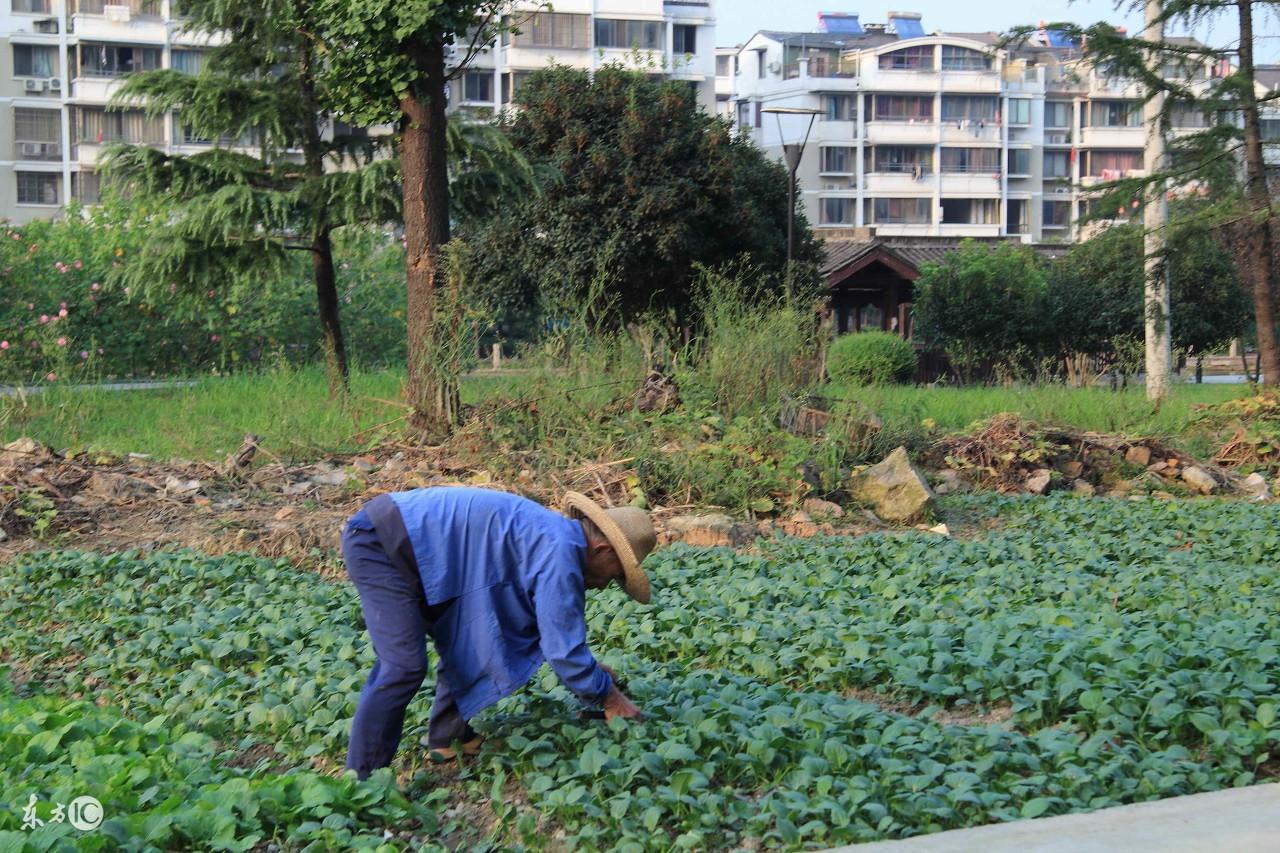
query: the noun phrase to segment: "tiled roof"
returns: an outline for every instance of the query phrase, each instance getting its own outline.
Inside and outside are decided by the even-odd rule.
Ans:
[[[887,251],[918,270],[926,263],[939,263],[951,252],[959,248],[964,239],[948,237],[886,237],[869,240],[833,239],[824,241],[825,258],[820,267],[820,274],[827,276],[855,263],[877,249]],[[1047,257],[1055,257],[1065,253],[1067,247],[1054,245],[1033,245],[1036,252]],[[977,242],[992,245],[1018,242],[1017,238],[979,238]]]

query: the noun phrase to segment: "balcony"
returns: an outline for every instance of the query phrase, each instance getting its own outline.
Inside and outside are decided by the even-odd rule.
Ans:
[[[1046,129],[1043,138],[1044,145],[1049,146],[1059,145],[1064,146],[1071,145],[1074,137],[1073,132],[1069,129],[1060,128],[1058,129]]]
[[[944,120],[941,124],[941,141],[945,144],[1000,143],[1001,139],[1001,127],[994,119],[988,120],[966,120]]]
[[[811,141],[824,142],[836,142],[852,144],[857,140],[857,121],[837,121],[820,119],[814,123]]]
[[[1000,93],[1002,86],[1002,81],[1000,73],[994,70],[979,70],[975,69],[949,70],[944,69],[941,73],[941,83],[943,90],[949,93],[960,92],[983,93]]]
[[[872,196],[932,196],[936,184],[937,176],[931,172],[924,172],[917,178],[910,172],[878,171],[866,173],[863,179],[865,192]]]
[[[875,222],[875,233],[879,236],[927,236],[932,234],[934,227],[932,223],[926,222]]]
[[[940,177],[940,189],[943,196],[962,197],[992,197],[1001,195],[1002,184],[998,172],[989,170],[969,172],[945,172]]]
[[[78,77],[72,81],[71,94],[77,101],[87,103],[100,103],[105,104],[119,87],[123,81],[118,77]]]
[[[866,122],[866,134],[869,142],[882,144],[935,144],[939,137],[939,125],[931,119],[921,119],[919,120],[881,120]]]
[[[931,69],[895,69],[865,68],[862,77],[866,88],[873,90],[909,93],[935,92],[939,90],[939,72]],[[996,82],[997,90],[999,81],[997,76]],[[951,77],[948,71],[948,82]]]
[[[1121,180],[1147,177],[1146,169],[1129,169],[1125,170],[1119,169],[1104,169],[1097,175],[1082,175],[1080,179],[1080,186],[1088,188]]]
[[[1093,127],[1085,128],[1079,132],[1080,144],[1084,147],[1109,148],[1139,148],[1144,147],[1146,140],[1146,129],[1141,126],[1131,126],[1127,127]]]
[[[1000,236],[1001,228],[1000,224],[943,223],[939,225],[940,236],[961,237],[995,237]]]

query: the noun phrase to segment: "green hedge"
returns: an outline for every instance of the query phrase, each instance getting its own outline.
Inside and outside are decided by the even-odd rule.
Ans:
[[[828,352],[827,371],[832,380],[839,383],[863,385],[884,385],[911,382],[917,372],[917,356],[913,346],[907,341],[892,333],[880,331],[870,331],[840,336],[832,344]]]

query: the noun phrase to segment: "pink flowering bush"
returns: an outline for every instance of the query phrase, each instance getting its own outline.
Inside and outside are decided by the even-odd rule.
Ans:
[[[295,364],[323,361],[310,257],[297,251],[294,268],[275,280],[248,279],[218,291],[187,288],[181,281],[163,282],[141,295],[117,284],[122,271],[142,246],[140,227],[131,224],[131,211],[106,206],[88,211],[70,210],[64,219],[13,226],[0,222],[0,383],[95,381],[101,379],[183,376],[248,369],[283,360]],[[377,230],[339,231],[336,248],[341,307],[348,352],[353,364],[371,367],[403,362],[405,350],[403,251],[398,241]]]

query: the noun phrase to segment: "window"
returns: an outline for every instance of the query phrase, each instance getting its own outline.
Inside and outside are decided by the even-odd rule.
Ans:
[[[728,55],[721,55],[716,57],[716,77],[728,77],[732,76],[732,61],[733,57]]]
[[[909,173],[919,177],[932,173],[932,149],[924,147],[894,146],[875,146],[870,170],[877,173]]]
[[[212,144],[212,139],[197,133],[191,128],[182,122],[179,114],[175,113],[173,117],[173,137],[175,142],[187,145],[206,144]]]
[[[1092,101],[1089,106],[1090,127],[1140,127],[1142,122],[1141,108],[1138,101]]]
[[[470,101],[493,102],[493,86],[494,80],[492,72],[476,71],[464,73],[464,101]]]
[[[738,122],[739,126],[745,128],[751,126],[751,104],[748,102],[740,102],[738,105]]]
[[[71,179],[72,197],[83,203],[94,204],[100,202],[101,188],[101,179],[99,173],[92,171],[72,172]]]
[[[1029,149],[1008,149],[1007,173],[1010,175],[1026,175],[1030,174],[1030,157],[1031,153]]]
[[[1280,119],[1260,119],[1262,139],[1266,141],[1275,141],[1280,140]]]
[[[943,199],[941,203],[942,211],[941,224],[973,224],[990,225],[999,223],[1000,199]]]
[[[880,121],[931,121],[933,114],[933,98],[929,96],[903,95],[876,95],[874,101],[874,111],[873,120]]]
[[[204,64],[206,56],[204,51],[172,49],[171,54],[171,69],[187,74],[195,75],[199,73]]]
[[[1029,125],[1031,121],[1030,113],[1031,101],[1028,99],[1019,98],[1008,101],[1008,123],[1012,125]]]
[[[993,121],[998,113],[998,101],[996,97],[980,96],[956,96],[944,95],[942,99],[942,121]]]
[[[843,146],[822,147],[822,173],[849,174],[853,172],[853,165],[852,148]]]
[[[105,13],[105,7],[109,5],[124,5],[129,7],[132,16],[141,16],[156,17],[160,15],[161,9],[160,0],[77,0],[73,7],[73,14],[90,14],[101,15]]]
[[[905,48],[880,55],[879,60],[879,68],[883,70],[934,70],[934,46],[919,46],[917,47]]]
[[[80,73],[85,76],[96,77],[115,77],[135,72],[158,69],[161,65],[161,49],[157,48],[102,44],[82,44],[80,48]]]
[[[673,25],[673,52],[678,55],[697,53],[697,25]]]
[[[660,33],[662,26],[660,22],[596,18],[595,23],[595,42],[597,47],[606,48],[621,48],[658,49],[660,45]]]
[[[502,99],[504,104],[511,103],[513,96],[525,82],[532,72],[522,71],[506,73],[503,78],[503,86]]]
[[[1050,128],[1069,128],[1071,124],[1072,106],[1071,102],[1055,101],[1046,101],[1045,106],[1045,127]]]
[[[1044,178],[1069,178],[1071,173],[1069,153],[1065,151],[1044,151]]]
[[[990,55],[972,49],[955,46],[943,45],[941,65],[943,70],[989,70],[992,66],[992,59]]]
[[[1202,62],[1189,58],[1165,61],[1161,68],[1161,76],[1166,79],[1184,81],[1194,81],[1206,79]]]
[[[11,9],[13,13],[45,14],[49,14],[51,10],[51,0],[12,0]]]
[[[55,172],[31,172],[15,171],[17,182],[17,204],[54,205],[60,204],[59,193],[60,175]]]
[[[1043,201],[1042,206],[1043,227],[1048,228],[1066,228],[1070,221],[1070,201]]]
[[[1026,200],[1018,199],[1009,199],[1007,203],[1008,233],[1015,234],[1027,234],[1029,230],[1028,216],[1029,204]]]
[[[852,225],[855,199],[849,198],[823,198],[821,202],[820,215],[820,225]]]
[[[1088,166],[1087,175],[1112,180],[1120,179],[1129,171],[1142,169],[1144,164],[1144,152],[1140,149],[1135,150],[1096,150],[1088,152]]]
[[[941,173],[995,173],[1000,171],[1000,150],[996,148],[943,148],[941,152]]]
[[[757,69],[758,79],[766,79],[767,75],[767,65],[766,61],[767,53],[766,49],[756,49],[757,59]]]
[[[833,121],[857,121],[857,95],[825,95],[822,100],[824,120]]]
[[[157,118],[149,118],[140,110],[113,111],[109,112],[102,108],[79,107],[75,121],[76,137],[78,141],[94,144],[109,142],[123,142],[133,144],[158,144],[164,141],[163,123]]]
[[[30,161],[61,160],[62,154],[61,145],[60,110],[29,108],[14,108],[14,138],[16,159]]]
[[[1187,104],[1175,104],[1171,110],[1170,125],[1175,128],[1205,128],[1209,126],[1209,122],[1205,112],[1193,105]]]
[[[874,223],[885,224],[929,224],[931,220],[931,198],[877,198],[868,200]]]
[[[589,15],[549,12],[539,12],[528,16],[516,16],[515,20],[507,19],[507,24],[520,32],[514,33],[508,28],[502,36],[504,46],[508,44],[518,47],[543,47],[581,49],[589,48]]]
[[[21,77],[51,77],[55,75],[57,49],[52,46],[13,44],[14,76]]]

